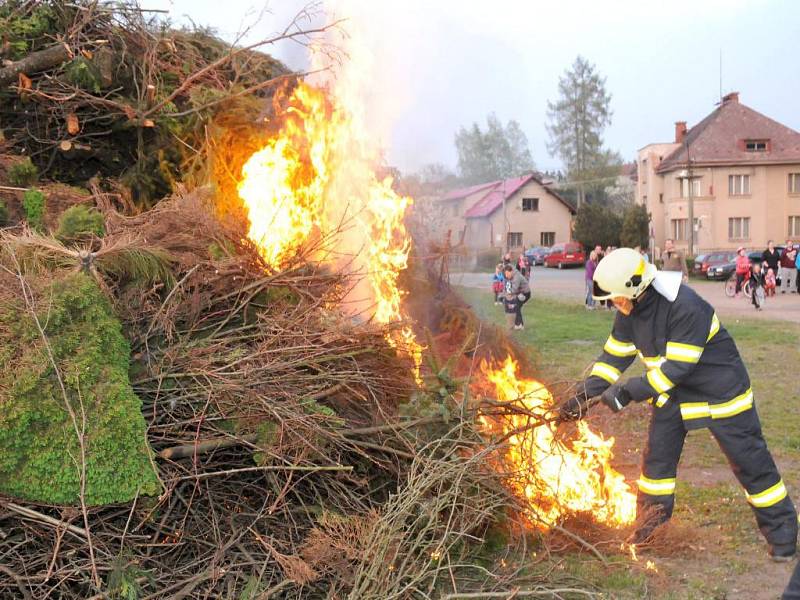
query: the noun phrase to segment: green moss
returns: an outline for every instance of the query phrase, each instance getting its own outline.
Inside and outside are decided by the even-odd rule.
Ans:
[[[0,199],[0,228],[8,224],[9,215],[8,210],[4,202]]]
[[[61,504],[78,503],[80,488],[80,452],[79,439],[67,405],[76,413],[81,427],[81,409],[85,415],[86,465],[86,503],[95,505],[126,501],[138,494],[156,494],[160,488],[145,435],[146,426],[141,411],[141,402],[133,392],[128,379],[129,347],[107,300],[92,279],[80,273],[72,273],[51,285],[44,293],[38,316],[45,331],[54,360],[59,368],[64,388],[63,392],[33,317],[16,302],[0,306],[0,345],[4,350],[0,367],[0,492],[27,500]]]
[[[26,157],[25,159],[10,166],[7,173],[8,180],[11,185],[16,186],[26,187],[36,182],[39,174],[38,169],[32,162],[30,158]]]
[[[99,237],[104,236],[104,222],[103,215],[95,209],[82,205],[76,205],[64,211],[60,217],[56,237],[63,242],[76,241],[82,240],[93,235]]]
[[[26,191],[23,196],[23,206],[28,224],[33,229],[39,231],[44,230],[44,218],[46,202],[46,196],[40,191],[32,188]]]

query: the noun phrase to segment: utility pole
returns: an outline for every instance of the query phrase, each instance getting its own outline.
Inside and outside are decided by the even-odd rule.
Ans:
[[[688,210],[688,227],[689,231],[688,246],[688,256],[685,258],[690,258],[694,257],[694,209],[693,186],[693,174],[691,160],[689,151],[688,130],[685,134],[685,140],[688,170],[687,168],[688,198],[687,197]]]

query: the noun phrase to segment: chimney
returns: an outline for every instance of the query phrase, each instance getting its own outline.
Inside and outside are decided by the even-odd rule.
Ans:
[[[675,143],[683,143],[687,130],[687,123],[684,121],[675,122]]]
[[[739,92],[732,92],[722,97],[722,104],[733,103],[739,103]]]

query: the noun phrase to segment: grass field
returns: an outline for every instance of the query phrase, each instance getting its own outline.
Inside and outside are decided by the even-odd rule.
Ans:
[[[669,556],[651,555],[659,573],[644,573],[630,562],[615,560],[609,567],[584,555],[566,555],[560,566],[561,570],[590,583],[612,598],[725,599],[769,600],[778,598],[794,565],[776,565],[768,560],[766,548],[743,494],[724,457],[707,430],[690,432],[679,468],[674,523],[676,530],[686,531],[688,550]],[[800,326],[784,322],[742,319],[722,323],[735,339],[749,371],[765,436],[793,499],[800,496],[800,380],[790,365],[800,365]],[[615,313],[606,310],[586,311],[581,304],[534,298],[524,307],[526,330],[512,333],[529,351],[545,384],[580,380],[596,357],[610,331]],[[592,421],[605,433],[617,437],[615,466],[631,480],[638,475],[639,454],[646,435],[649,406],[632,406],[612,419],[602,407]],[[493,305],[491,294],[470,288],[458,288],[459,293],[483,320],[502,326],[506,320],[501,307]],[[637,364],[628,374],[641,373]]]

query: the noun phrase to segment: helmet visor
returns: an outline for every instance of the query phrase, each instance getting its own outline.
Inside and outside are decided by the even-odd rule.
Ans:
[[[603,289],[597,282],[598,281],[593,281],[593,286],[592,295],[593,299],[598,300],[604,300],[611,299],[613,295],[612,293],[608,291]]]

